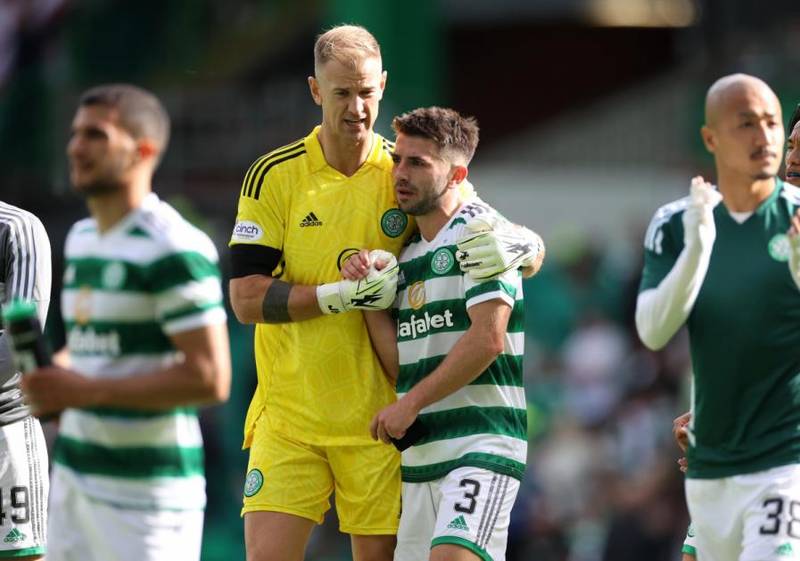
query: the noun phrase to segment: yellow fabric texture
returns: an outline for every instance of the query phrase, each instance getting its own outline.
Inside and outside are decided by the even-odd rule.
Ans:
[[[293,284],[316,285],[340,280],[339,263],[352,252],[362,248],[388,250],[396,255],[414,227],[413,221],[397,209],[391,175],[391,143],[376,133],[372,134],[372,147],[367,160],[353,176],[348,178],[327,164],[317,137],[318,127],[302,140],[259,158],[245,175],[237,216],[237,224],[256,225],[254,238],[244,241],[235,235],[230,244],[250,243],[282,250],[282,261],[272,275]],[[249,408],[244,430],[244,448],[251,444],[255,424],[263,415],[265,429],[307,444],[330,446],[373,444],[367,429],[374,414],[395,399],[393,387],[388,381],[372,348],[362,313],[355,311],[295,323],[277,324],[257,324],[255,332],[255,355],[259,384]]]
[[[400,513],[400,499],[399,454],[389,446],[379,442],[361,446],[318,446],[297,442],[263,428],[259,422],[250,451],[248,473],[257,468],[263,477],[263,485],[251,496],[245,496],[242,513],[259,511],[282,512],[306,518],[320,524],[330,506],[329,498],[335,487],[336,507],[341,532],[360,535],[396,535]]]

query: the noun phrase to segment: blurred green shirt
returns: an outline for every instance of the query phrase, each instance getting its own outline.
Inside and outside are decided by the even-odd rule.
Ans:
[[[792,214],[800,202],[800,189],[777,180],[775,191],[742,224],[736,222],[722,203],[714,209],[714,219],[717,233],[708,270],[697,299],[687,321],[694,374],[693,422],[688,455],[689,465],[688,478],[718,478],[763,470],[800,461],[800,297],[800,293],[792,278],[787,264],[790,248],[786,234]],[[645,262],[640,292],[657,286],[673,267],[683,247],[682,215],[687,203],[679,201],[662,208],[656,213],[645,240]]]

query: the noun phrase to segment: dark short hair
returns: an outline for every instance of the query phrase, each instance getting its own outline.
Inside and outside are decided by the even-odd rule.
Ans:
[[[793,113],[790,119],[789,124],[787,131],[787,135],[791,135],[792,132],[800,119],[800,104],[798,104]]]
[[[136,139],[147,138],[152,139],[157,145],[159,151],[157,163],[166,150],[169,141],[170,131],[170,119],[163,105],[155,95],[148,91],[136,86],[128,84],[106,84],[94,87],[83,93],[79,102],[80,107],[100,105],[118,111],[119,123],[126,130]]]
[[[472,117],[464,117],[453,109],[437,107],[417,108],[394,118],[392,123],[392,127],[396,134],[401,134],[426,138],[436,143],[442,151],[454,153],[463,157],[466,164],[470,162],[475,152],[479,139],[479,127],[476,119]]]

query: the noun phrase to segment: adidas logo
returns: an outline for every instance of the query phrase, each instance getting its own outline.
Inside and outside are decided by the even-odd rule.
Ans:
[[[4,539],[4,543],[16,543],[25,540],[27,536],[16,528],[13,528],[6,536]]]
[[[791,543],[785,543],[780,546],[775,550],[775,554],[781,556],[790,556],[794,554],[793,549]]]
[[[319,226],[324,225],[316,216],[313,212],[310,212],[299,224],[300,227],[306,227]]]
[[[463,516],[464,515],[460,515],[454,519],[448,524],[447,528],[450,528],[467,532],[469,531],[469,529]]]

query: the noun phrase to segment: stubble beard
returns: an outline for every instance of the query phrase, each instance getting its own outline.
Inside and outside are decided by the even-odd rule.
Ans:
[[[122,182],[108,179],[97,180],[78,185],[74,185],[74,189],[78,194],[84,198],[88,198],[101,197],[118,193],[122,190],[123,186]]]
[[[405,213],[412,216],[420,216],[428,214],[437,208],[439,200],[444,196],[447,190],[446,188],[442,188],[439,192],[432,195],[428,195],[416,203],[404,208],[402,204],[400,206]]]
[[[119,159],[109,162],[101,176],[92,178],[85,182],[79,184],[73,183],[74,190],[81,196],[85,198],[103,197],[116,194],[124,189],[124,183],[122,179],[126,171],[130,168],[130,164]]]

